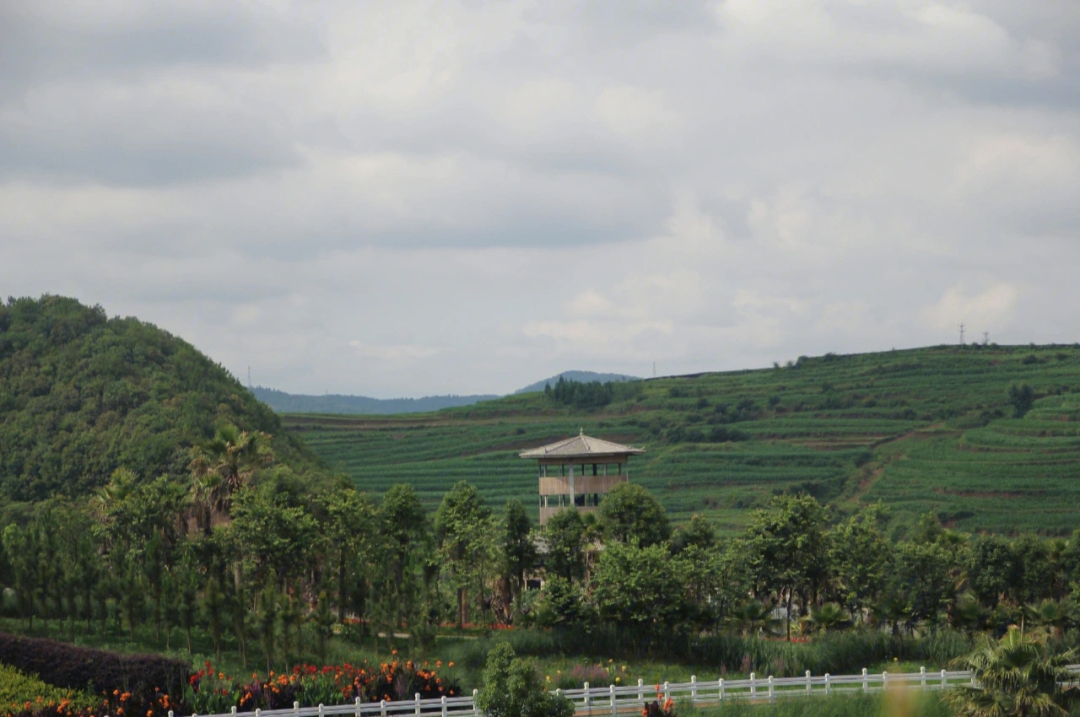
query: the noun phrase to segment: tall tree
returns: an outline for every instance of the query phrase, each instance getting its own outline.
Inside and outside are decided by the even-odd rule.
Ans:
[[[355,583],[363,580],[365,558],[371,555],[378,530],[376,508],[367,496],[350,487],[341,486],[321,497],[319,502],[324,518],[319,527],[321,549],[327,558],[337,590],[338,621],[344,623],[346,609],[350,602],[356,603],[355,598],[350,601],[350,587],[357,589]]]
[[[531,531],[531,522],[521,502],[512,498],[505,504],[502,528],[501,548],[503,559],[503,574],[510,591],[510,602],[516,606],[520,606],[520,599],[525,587],[526,576],[536,568],[538,555]]]
[[[586,566],[584,538],[585,527],[578,510],[566,509],[557,512],[549,518],[544,530],[544,535],[547,547],[544,563],[545,570],[551,575],[557,576],[569,581],[578,581],[584,579]]]
[[[605,536],[608,540],[624,542],[636,540],[643,548],[667,541],[671,535],[671,529],[663,506],[641,484],[621,483],[605,496],[599,507],[600,522]]]
[[[434,522],[435,534],[438,541],[440,553],[449,567],[452,584],[456,587],[458,604],[457,617],[459,629],[467,622],[467,590],[472,577],[470,568],[476,567],[479,555],[491,533],[491,511],[475,488],[465,481],[459,481],[444,497],[437,510]]]
[[[887,518],[887,512],[880,503],[865,508],[835,527],[829,534],[829,557],[836,583],[836,597],[855,615],[865,615],[866,610],[874,605],[887,580],[892,547],[881,531]]]
[[[786,634],[790,641],[793,604],[797,596],[801,596],[804,608],[815,602],[828,577],[828,556],[827,525],[825,510],[813,497],[806,495],[794,496],[784,495],[773,498],[769,509],[754,511],[747,533],[746,544],[749,554],[749,568],[758,592],[773,593],[786,607]]]

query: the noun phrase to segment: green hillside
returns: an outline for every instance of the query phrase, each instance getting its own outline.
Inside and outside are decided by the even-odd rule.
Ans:
[[[261,430],[273,435],[277,461],[301,473],[317,469],[319,460],[286,435],[277,416],[248,392],[228,372],[182,340],[150,324],[131,318],[108,318],[102,307],[87,307],[72,299],[47,295],[39,299],[10,299],[0,306],[0,503],[41,500],[53,494],[82,495],[105,483],[116,468],[123,465],[145,479],[165,474],[187,474],[190,446],[211,437],[218,422],[229,421],[244,430]]]
[[[590,435],[645,446],[648,453],[631,461],[630,478],[653,491],[678,521],[703,512],[727,532],[744,526],[748,508],[760,506],[775,492],[805,491],[842,509],[881,499],[891,507],[900,529],[931,509],[949,524],[967,530],[1068,532],[1080,525],[1080,346],[1001,347],[969,345],[802,359],[785,367],[651,380],[616,386],[614,401],[600,409],[584,411],[558,405],[540,392],[435,413],[397,417],[288,415],[284,425],[303,432],[306,444],[333,467],[350,473],[361,487],[378,492],[397,482],[410,481],[432,507],[455,480],[466,479],[480,487],[493,504],[514,496],[535,507],[535,465],[517,458],[517,451],[569,436],[581,427]],[[1035,407],[1019,419],[1008,392],[1012,385],[1030,384]]]

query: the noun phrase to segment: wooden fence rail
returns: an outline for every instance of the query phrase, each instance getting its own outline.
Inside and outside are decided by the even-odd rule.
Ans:
[[[699,705],[715,705],[734,700],[763,703],[787,698],[877,692],[893,688],[940,690],[955,686],[976,684],[971,671],[952,671],[928,672],[922,667],[918,673],[868,673],[866,669],[856,675],[813,675],[808,671],[802,677],[760,678],[751,672],[750,679],[698,681],[694,675],[689,682],[646,685],[640,680],[635,684],[591,688],[586,682],[583,688],[553,691],[573,702],[578,716],[639,714],[646,703],[658,699],[684,699]],[[333,715],[352,715],[356,717],[402,717],[411,716],[444,717],[481,716],[476,704],[477,690],[470,696],[421,699],[418,693],[413,700],[370,702],[361,702],[358,698],[354,703],[301,708],[297,702],[292,708],[249,712],[232,712],[215,715],[191,715],[197,717],[323,717]],[[1080,664],[1068,668],[1075,674],[1080,674]],[[169,717],[177,717],[170,710]]]

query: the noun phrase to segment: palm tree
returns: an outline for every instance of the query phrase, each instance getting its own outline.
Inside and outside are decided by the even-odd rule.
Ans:
[[[895,595],[888,595],[874,608],[873,613],[875,620],[891,625],[891,632],[894,637],[901,637],[900,629],[902,622],[910,627],[911,617],[910,607],[907,601]]]
[[[1044,634],[1023,634],[1014,626],[998,643],[985,636],[976,651],[959,661],[962,667],[973,670],[976,685],[957,688],[945,696],[958,717],[1049,717],[1068,715],[1068,708],[1075,698],[1075,689],[1062,685],[1072,679],[1066,666],[1075,655],[1075,650],[1055,654],[1048,648]]]
[[[751,600],[736,606],[732,612],[732,620],[742,628],[744,636],[756,635],[778,622],[771,617],[772,610],[757,600]]]
[[[192,448],[190,465],[193,481],[191,492],[196,509],[196,518],[205,533],[209,533],[214,514],[227,515],[231,508],[232,495],[241,488],[249,484],[256,471],[271,464],[274,458],[269,435],[258,431],[241,431],[231,423],[218,428],[214,438],[207,442]]]
[[[1053,637],[1060,638],[1071,619],[1070,611],[1065,604],[1050,599],[1046,599],[1038,603],[1025,606],[1024,611],[1025,616],[1033,625],[1048,629]]]
[[[977,599],[970,592],[966,592],[957,597],[950,610],[949,619],[952,627],[970,634],[979,630],[986,617],[986,612]]]
[[[811,624],[825,632],[838,627],[842,624],[850,620],[850,615],[840,606],[836,603],[830,602],[822,605],[821,607],[811,610],[808,620]]]

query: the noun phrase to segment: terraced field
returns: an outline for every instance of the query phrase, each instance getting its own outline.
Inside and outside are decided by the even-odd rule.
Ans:
[[[431,414],[394,417],[289,415],[284,419],[328,465],[351,476],[361,488],[377,493],[398,482],[410,482],[431,507],[456,480],[465,479],[477,485],[494,506],[514,496],[535,510],[535,465],[517,458],[518,451],[566,437],[583,427],[587,434],[646,447],[647,453],[631,461],[630,478],[653,491],[678,521],[702,512],[728,533],[745,525],[747,509],[763,505],[773,493],[804,490],[844,511],[879,499],[891,507],[899,531],[929,509],[967,530],[1067,532],[1080,526],[1080,396],[1080,346],[986,347],[966,346],[802,359],[795,366],[642,381],[601,410],[584,412],[556,405],[538,392]],[[1019,382],[1033,386],[1037,402],[1023,418],[1014,418],[1007,390]]]

